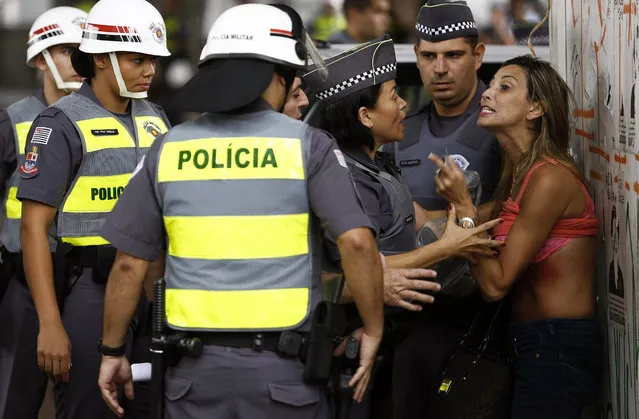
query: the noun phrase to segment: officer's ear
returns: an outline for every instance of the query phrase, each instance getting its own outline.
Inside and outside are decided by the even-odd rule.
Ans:
[[[361,124],[370,129],[372,129],[374,125],[374,124],[371,113],[369,109],[365,107],[360,107],[358,110],[358,118]]]
[[[35,64],[38,69],[39,70],[43,72],[47,70],[48,67],[45,60],[43,55],[41,53],[37,55],[35,59]]]
[[[97,71],[107,69],[110,65],[110,60],[108,54],[94,54],[93,57],[94,63],[94,67]]]

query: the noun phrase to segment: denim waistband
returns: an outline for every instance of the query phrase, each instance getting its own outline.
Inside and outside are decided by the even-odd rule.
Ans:
[[[556,318],[554,319],[546,319],[527,322],[515,323],[510,325],[510,336],[512,343],[516,350],[526,350],[540,347],[550,347],[576,350],[580,347],[587,348],[594,348],[598,347],[600,338],[599,327],[595,318]]]
[[[513,323],[509,326],[511,334],[521,335],[525,335],[529,333],[547,333],[551,335],[563,333],[581,333],[579,332],[587,333],[591,331],[598,330],[597,320],[593,317],[588,318],[556,318],[537,320],[525,322]]]

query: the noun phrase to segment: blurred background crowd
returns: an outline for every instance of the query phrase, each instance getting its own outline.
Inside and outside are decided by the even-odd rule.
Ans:
[[[301,15],[314,39],[332,43],[354,43],[365,42],[386,32],[391,34],[396,43],[412,43],[415,20],[419,9],[426,0],[278,0],[295,8]],[[198,58],[209,28],[222,11],[237,4],[262,2],[271,4],[273,0],[148,0],[162,12],[167,26],[168,46],[172,55],[160,63],[150,94],[150,99],[164,107],[170,119],[175,123],[183,118],[171,108],[170,100],[172,93],[191,77],[196,68]],[[30,25],[37,16],[51,7],[65,5],[77,7],[89,11],[95,2],[91,0],[0,0],[0,109],[27,95],[37,84],[37,72],[24,64],[26,38]],[[481,40],[486,44],[511,45],[526,45],[532,28],[546,15],[547,0],[467,0],[479,27]],[[548,45],[548,28],[546,22],[535,34],[531,41],[535,45]]]

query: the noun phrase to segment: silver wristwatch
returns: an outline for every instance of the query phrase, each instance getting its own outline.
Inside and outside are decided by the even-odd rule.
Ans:
[[[476,224],[473,218],[469,217],[462,217],[462,218],[458,220],[457,224],[461,227],[466,229],[475,228]]]

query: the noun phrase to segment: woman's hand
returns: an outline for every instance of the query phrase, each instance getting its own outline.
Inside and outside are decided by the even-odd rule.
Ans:
[[[461,207],[466,207],[473,206],[472,200],[468,191],[468,187],[463,173],[450,156],[446,164],[441,157],[433,153],[427,157],[438,167],[437,174],[434,179],[437,193],[448,200],[452,204]]]
[[[498,255],[495,249],[502,247],[505,243],[491,239],[486,233],[504,220],[498,219],[492,220],[482,224],[474,228],[463,228],[458,226],[456,222],[456,211],[453,205],[449,212],[445,231],[440,240],[449,249],[451,256],[460,256],[472,258],[474,256],[486,256],[493,257]]]

